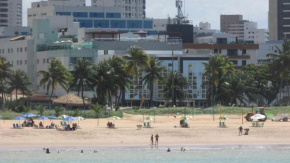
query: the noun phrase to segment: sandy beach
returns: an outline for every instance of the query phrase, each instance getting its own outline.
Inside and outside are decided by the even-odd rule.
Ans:
[[[19,122],[11,120],[0,121],[0,147],[41,147],[84,146],[150,146],[150,136],[153,134],[160,134],[159,146],[163,146],[170,145],[174,146],[199,145],[290,145],[290,122],[275,122],[269,121],[265,122],[265,126],[260,128],[254,128],[250,122],[244,121],[243,127],[251,129],[248,136],[238,136],[238,127],[241,126],[242,121],[241,116],[235,115],[227,115],[230,119],[226,121],[227,128],[218,128],[218,116],[214,122],[211,115],[199,115],[188,121],[190,128],[173,127],[179,125],[179,117],[175,118],[172,116],[158,116],[155,123],[152,121],[152,128],[143,128],[138,131],[136,125],[143,122],[143,116],[125,115],[123,119],[115,121],[116,129],[108,129],[106,126],[108,119],[100,119],[99,126],[97,124],[98,120],[88,119],[80,122],[81,129],[71,132],[57,131],[54,129],[35,129],[31,128],[17,129],[12,129],[12,124]],[[51,124],[49,120],[44,122],[45,125]],[[61,121],[53,121],[58,125]],[[36,124],[38,124],[40,120],[35,120]]]

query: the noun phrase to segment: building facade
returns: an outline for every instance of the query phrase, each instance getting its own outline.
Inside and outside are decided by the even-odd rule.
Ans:
[[[230,25],[233,24],[239,24],[241,20],[242,21],[243,20],[243,16],[241,15],[220,15],[220,28],[221,32],[228,33],[230,30]]]
[[[22,0],[1,0],[0,3],[0,26],[12,26],[17,27],[22,26]]]
[[[289,13],[290,8],[290,4],[288,0],[269,0],[269,13],[268,17],[269,37],[270,41],[281,40],[283,40],[283,38],[290,38],[290,11]]]
[[[137,19],[146,18],[146,0],[91,0],[91,1],[92,6],[107,7],[112,7],[119,8],[123,9],[121,11],[122,16],[126,18],[133,18]]]

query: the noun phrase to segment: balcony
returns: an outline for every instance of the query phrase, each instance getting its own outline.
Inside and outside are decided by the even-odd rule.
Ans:
[[[250,59],[251,58],[250,55],[242,54],[244,55],[228,55],[226,56],[230,59]]]

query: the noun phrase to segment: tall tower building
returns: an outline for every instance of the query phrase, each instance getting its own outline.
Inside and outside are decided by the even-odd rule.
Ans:
[[[284,38],[290,38],[290,1],[288,0],[269,0],[269,13],[268,18],[269,36],[269,40],[281,40]]]
[[[138,18],[138,19],[147,17],[146,16],[146,0],[91,0],[91,2],[92,6],[96,6],[103,7],[101,6],[108,7],[117,7],[122,8],[122,17],[127,18]]]
[[[22,0],[0,0],[0,26],[22,26]]]
[[[231,24],[239,24],[241,20],[242,21],[243,20],[243,16],[241,15],[221,15],[220,18],[220,30],[225,33],[227,33],[231,30],[230,29]]]

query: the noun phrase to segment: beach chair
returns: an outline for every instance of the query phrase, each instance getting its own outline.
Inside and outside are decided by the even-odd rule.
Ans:
[[[16,129],[16,125],[14,123],[13,125],[13,129]]]
[[[150,123],[151,122],[147,122],[147,128],[151,128]]]
[[[144,122],[144,128],[148,127],[146,126],[146,122]]]
[[[19,124],[16,124],[16,128],[19,129],[20,129],[24,127],[20,127]]]
[[[142,126],[141,124],[138,124],[137,127],[138,130],[141,130]]]

